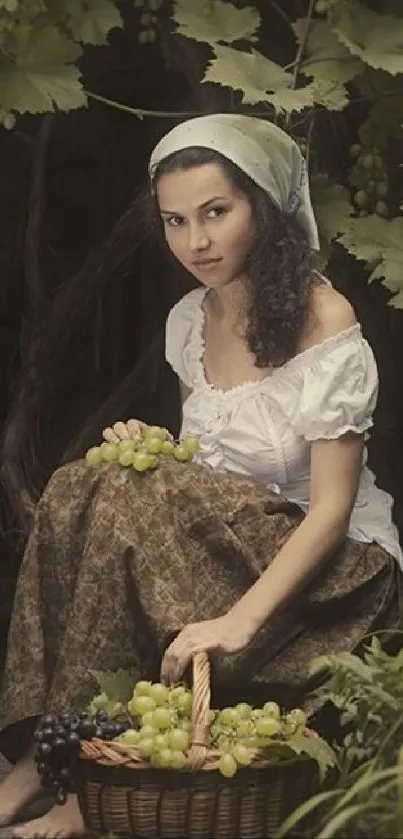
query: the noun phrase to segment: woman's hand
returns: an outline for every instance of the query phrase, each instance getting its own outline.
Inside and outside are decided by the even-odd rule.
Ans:
[[[140,438],[142,429],[147,427],[145,423],[139,420],[134,419],[130,419],[126,422],[116,422],[112,427],[108,427],[103,430],[102,435],[104,440],[110,443],[118,443],[122,440],[137,440]]]
[[[161,667],[161,680],[171,683],[179,681],[195,652],[216,650],[226,653],[235,653],[247,646],[255,633],[243,623],[234,619],[229,612],[228,614],[218,618],[188,625],[180,632],[166,650],[163,659]]]

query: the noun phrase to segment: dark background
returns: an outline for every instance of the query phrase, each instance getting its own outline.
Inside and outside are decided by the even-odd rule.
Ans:
[[[20,514],[23,499],[37,498],[52,470],[64,459],[83,453],[109,421],[136,416],[177,430],[179,421],[179,403],[176,380],[163,359],[163,326],[169,307],[187,290],[168,263],[162,263],[157,252],[147,247],[140,213],[131,217],[132,237],[125,221],[121,222],[111,248],[102,244],[143,185],[147,160],[152,146],[177,120],[173,118],[147,118],[142,120],[90,99],[89,108],[65,115],[20,118],[14,133],[0,130],[0,419],[3,441],[0,504],[0,637],[4,639],[11,608],[14,585],[28,526]],[[204,64],[203,48],[185,39],[177,39],[167,68],[159,46],[142,46],[137,43],[138,15],[134,10],[126,16],[125,30],[112,33],[109,47],[87,49],[82,64],[87,89],[131,106],[168,111],[209,112],[237,107],[237,97],[215,86],[198,84]],[[403,398],[401,385],[403,369],[403,314],[387,306],[388,294],[378,282],[368,286],[359,263],[337,250],[327,271],[336,287],[350,299],[375,353],[380,371],[380,394],[370,446],[370,464],[377,474],[379,484],[395,497],[395,521],[403,534]],[[341,180],[347,164],[349,143],[354,142],[357,113],[332,115],[322,113],[316,121],[315,142],[324,164]],[[261,40],[270,39],[270,57],[283,63],[293,58],[293,46],[279,17],[267,15]],[[116,257],[119,252],[126,256],[121,265]],[[278,55],[273,55],[272,44],[278,44]]]

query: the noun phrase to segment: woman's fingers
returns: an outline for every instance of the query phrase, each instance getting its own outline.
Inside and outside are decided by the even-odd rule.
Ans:
[[[138,440],[141,434],[141,430],[146,427],[145,423],[139,420],[134,419],[130,419],[126,422],[118,421],[113,426],[105,428],[102,433],[104,440],[111,443],[118,443],[122,440],[130,440],[128,439]]]

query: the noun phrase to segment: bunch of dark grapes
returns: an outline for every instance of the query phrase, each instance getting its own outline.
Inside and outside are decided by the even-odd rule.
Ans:
[[[89,715],[86,711],[76,716],[66,713],[59,715],[48,714],[42,718],[35,732],[34,737],[36,744],[35,760],[43,788],[53,792],[58,804],[65,804],[68,794],[76,791],[77,764],[81,740],[88,740],[94,737],[105,740],[112,740],[126,731],[129,726],[129,722],[118,721],[110,718],[106,711],[100,710],[94,715]]]

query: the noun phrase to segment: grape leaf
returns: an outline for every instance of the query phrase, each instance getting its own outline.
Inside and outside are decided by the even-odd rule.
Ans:
[[[312,79],[311,88],[314,102],[321,105],[329,110],[342,110],[349,103],[349,94],[345,83],[349,81],[363,69],[363,63],[357,58],[351,55],[345,46],[341,44],[327,22],[320,20],[312,20],[310,24],[308,36],[304,51],[304,57],[300,67],[300,72],[305,76]],[[307,23],[306,18],[298,18],[293,24],[293,29],[299,44],[304,39]]]
[[[401,18],[385,13],[377,13],[356,2],[338,4],[332,16],[331,26],[340,42],[347,48],[350,53],[358,57],[367,64],[375,68],[385,70],[393,75],[403,72],[403,29]]]
[[[291,87],[292,77],[282,67],[255,51],[248,53],[226,46],[214,45],[214,58],[208,63],[203,82],[212,82],[241,91],[243,95],[242,100],[244,104],[253,104],[264,101],[268,101],[268,91],[272,92]]]
[[[288,88],[284,87],[275,92],[266,95],[266,99],[272,104],[277,113],[283,111],[287,113],[295,112],[299,112],[308,107],[313,107],[316,100],[317,91],[315,85],[307,85],[303,87],[295,89],[291,87]]]
[[[287,744],[296,754],[300,755],[305,754],[317,762],[319,771],[320,779],[322,782],[329,768],[335,765],[336,761],[336,757],[335,753],[329,744],[318,735],[307,736],[298,732],[287,739]]]
[[[123,21],[121,15],[113,0],[87,0],[87,4],[77,3],[74,7],[66,9],[67,13],[67,25],[73,36],[77,41],[88,44],[97,45],[102,45],[107,43],[108,36],[111,30],[115,28],[123,28]]]
[[[13,52],[16,57],[14,62],[0,61],[0,105],[6,110],[15,110],[21,113],[41,113],[58,109],[66,111],[85,106],[87,101],[80,82],[80,71],[73,63],[81,54],[80,47],[62,34],[54,27],[38,24],[30,26],[17,26],[13,33]]]
[[[390,220],[381,218],[374,214],[363,218],[352,219],[348,228],[339,238],[340,243],[357,259],[375,263],[368,281],[381,280],[383,284],[393,295],[389,303],[393,308],[403,309],[403,252],[402,248],[403,234],[403,217],[397,217]]]
[[[322,80],[345,83],[349,81],[364,69],[362,61],[351,54],[347,48],[339,42],[335,34],[327,22],[320,20],[311,21],[303,59],[300,69],[304,74]],[[306,19],[300,18],[293,23],[293,28],[299,43],[304,35],[306,24]]]
[[[355,83],[359,92],[370,99],[374,100],[367,117],[361,124],[359,131],[359,137],[363,144],[369,146],[375,146],[381,150],[386,150],[391,137],[403,139],[402,123],[403,119],[403,73],[392,76],[384,71],[368,68],[363,74],[357,78]]]
[[[173,19],[176,24],[176,34],[213,45],[221,42],[229,44],[241,39],[246,39],[250,42],[255,42],[257,38],[257,31],[260,26],[261,19],[258,10],[250,5],[239,9],[231,3],[220,0],[175,0],[173,11]]]
[[[338,234],[344,231],[351,216],[355,211],[350,201],[348,191],[341,185],[330,180],[328,175],[324,173],[318,173],[310,178],[310,192],[318,227],[322,255],[326,263],[329,257],[330,245]]]
[[[109,700],[126,704],[132,697],[134,688],[140,677],[140,671],[136,668],[131,668],[127,670],[121,669],[114,671],[88,670],[99,686],[101,691],[105,693]]]

